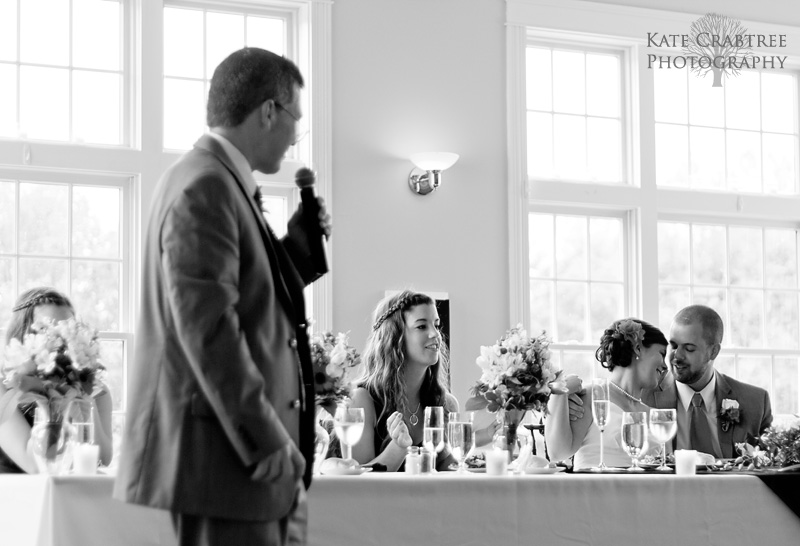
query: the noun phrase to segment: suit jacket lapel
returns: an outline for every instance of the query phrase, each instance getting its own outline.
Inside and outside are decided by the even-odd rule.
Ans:
[[[720,417],[722,413],[722,399],[735,399],[734,393],[724,374],[715,371],[716,377],[716,397],[718,436],[723,458],[733,458],[733,430],[736,424],[732,423],[724,430],[722,424],[722,420]]]

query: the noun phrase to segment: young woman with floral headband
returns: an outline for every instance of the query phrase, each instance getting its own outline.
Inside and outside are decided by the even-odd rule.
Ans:
[[[0,473],[37,473],[36,465],[28,446],[35,408],[35,404],[20,406],[13,404],[16,399],[14,389],[7,389],[0,381]],[[73,318],[75,314],[73,306],[68,297],[52,288],[41,287],[29,290],[21,294],[12,310],[12,315],[6,332],[5,345],[13,339],[22,341],[26,334],[30,333],[35,322],[41,319],[47,319],[56,322]],[[100,462],[107,465],[111,461],[112,453],[111,422],[112,405],[110,393],[102,384],[93,396],[94,405],[97,410],[92,412],[95,426],[95,442],[100,446]]]
[[[664,360],[668,343],[663,333],[653,325],[638,319],[629,318],[616,321],[603,333],[595,357],[609,372],[610,415],[606,428],[606,434],[611,433],[613,441],[606,441],[604,448],[604,462],[610,467],[628,467],[631,462],[630,456],[623,449],[620,440],[620,433],[622,412],[649,411],[649,407],[643,403],[639,397],[642,389],[651,389],[656,386],[666,368]],[[565,460],[574,455],[573,465],[575,469],[596,467],[599,463],[600,431],[594,423],[591,410],[587,409],[576,420],[570,420],[568,396],[556,394],[550,398],[548,406],[549,412],[545,433],[550,456],[553,461]],[[591,408],[590,394],[582,391],[583,408]]]

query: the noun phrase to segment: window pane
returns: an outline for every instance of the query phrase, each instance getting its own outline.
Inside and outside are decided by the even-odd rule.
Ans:
[[[553,282],[531,281],[530,309],[531,319],[531,331],[545,330],[549,332],[554,333],[555,324],[553,318],[553,297],[554,287]]]
[[[732,190],[741,190],[749,192],[761,192],[761,142],[760,133],[749,131],[728,131],[726,135],[727,141],[727,176],[728,188]]]
[[[725,131],[721,129],[714,129],[698,127],[690,127],[690,148],[691,184],[693,188],[722,189],[725,185]]]
[[[711,284],[724,284],[727,278],[726,271],[726,236],[725,229],[720,226],[694,225],[692,231],[693,281],[698,283]]]
[[[587,178],[586,165],[586,120],[583,116],[560,115],[554,115],[554,165],[555,171],[561,178],[574,179],[583,179]]]
[[[762,130],[766,131],[786,133],[792,134],[795,130],[794,116],[788,115],[785,109],[785,105],[794,103],[794,93],[795,81],[793,76],[761,71],[762,117]]]
[[[584,114],[586,102],[585,93],[586,89],[585,74],[585,57],[582,52],[564,51],[555,50],[553,54],[553,98],[554,110],[558,112],[578,114]]]
[[[798,392],[800,392],[800,385],[797,378],[800,374],[800,364],[797,358],[787,357],[776,357],[773,366],[773,390],[771,394],[772,409],[774,414],[796,414],[800,412],[798,406]]]
[[[69,140],[69,70],[23,66],[20,69],[20,118],[21,130],[28,138],[52,140]]]
[[[73,264],[71,290],[73,303],[84,319],[99,330],[109,331],[120,331],[120,295],[121,291],[120,278],[120,264],[115,262],[85,261],[74,260]]]
[[[587,381],[595,376],[595,370],[596,360],[593,352],[587,351],[566,351],[561,351],[561,364],[562,368],[566,374],[575,374]]]
[[[797,173],[795,163],[795,157],[800,146],[797,136],[773,134],[763,134],[763,152],[764,156],[763,165],[764,189],[765,193],[788,194],[797,194]]]
[[[69,188],[65,185],[44,184],[36,183],[20,183],[20,252],[26,254],[67,256],[69,236],[68,208],[63,205],[69,202]]]
[[[120,250],[121,226],[120,209],[121,193],[118,188],[110,188],[83,186],[74,186],[73,194],[72,256],[103,258],[120,258]]]
[[[555,174],[553,160],[553,123],[551,114],[529,112],[527,116],[527,166],[529,176],[533,177],[552,178]]]
[[[75,70],[73,76],[73,140],[77,142],[83,142],[114,145],[121,143],[121,78],[120,74],[79,71]]]
[[[0,64],[0,82],[4,82],[0,87],[0,137],[16,137],[18,133],[17,118],[17,71],[15,65]]]
[[[19,288],[17,292],[21,293],[26,290],[40,286],[48,286],[69,294],[68,261],[64,259],[19,258]]]
[[[690,242],[689,231],[689,226],[685,224],[666,222],[658,222],[658,236],[659,282],[684,283],[688,284],[690,280],[689,275],[689,246]]]
[[[8,181],[0,181],[0,253],[14,253],[16,249],[16,186],[14,182]]]
[[[17,2],[0,2],[0,60],[13,61],[17,61]]]
[[[119,1],[103,0],[72,0],[73,8],[73,43],[72,60],[74,67],[91,68],[116,71],[120,70],[121,62],[120,44],[121,20],[121,7]],[[97,46],[102,43],[102,47]]]
[[[287,198],[278,196],[264,195],[263,200],[266,211],[264,216],[275,233],[279,238],[284,236],[287,232],[288,210]]]
[[[554,259],[554,216],[550,215],[532,213],[529,216],[529,234],[528,238],[529,248],[530,275],[537,277],[551,277],[555,274]]]
[[[205,129],[205,100],[203,83],[199,81],[176,80],[167,78],[164,83],[165,99],[164,117],[165,121],[164,136],[164,148],[169,149],[188,150]]]
[[[763,331],[764,323],[764,299],[762,291],[754,290],[730,290],[730,304],[731,342],[732,346],[751,347],[764,347]]]
[[[206,48],[207,52],[206,77],[210,78],[216,68],[224,58],[234,51],[243,47],[245,40],[244,16],[239,14],[218,13],[208,12],[206,16],[206,25],[207,33]]]
[[[730,227],[730,243],[729,272],[731,285],[741,285],[753,287],[763,287],[763,259],[762,228]]]
[[[624,297],[622,284],[605,284],[593,283],[590,285],[591,321],[591,328],[590,341],[594,341],[599,340],[605,328],[606,328],[616,320],[624,316]]]
[[[112,406],[112,411],[125,411],[125,401],[124,397],[125,389],[125,342],[121,340],[117,340],[101,339],[100,344],[102,362],[106,369],[103,379],[111,394]]]
[[[198,10],[164,7],[164,72],[165,76],[200,78],[204,78],[203,67],[203,53],[204,49],[203,36],[203,12]]]
[[[772,373],[771,358],[767,356],[748,356],[739,355],[737,358],[737,379],[744,382],[760,387],[770,392],[772,385]]]
[[[665,333],[668,331],[673,318],[678,311],[691,303],[690,289],[687,287],[659,286],[659,323]]]
[[[694,125],[698,125],[718,127],[724,127],[725,116],[724,105],[724,97],[722,89],[709,86],[706,78],[688,77],[689,89],[689,122]]]
[[[617,56],[587,53],[586,58],[586,79],[587,113],[591,115],[614,117],[620,117],[620,62]]]
[[[656,124],[655,130],[656,134],[656,175],[657,183],[662,186],[689,187],[689,141],[687,127],[679,125]]]
[[[715,360],[714,367],[716,370],[729,376],[735,378],[737,377],[736,371],[735,360],[735,355],[721,355]]]
[[[586,218],[558,216],[556,220],[556,252],[557,276],[561,279],[579,279],[584,280],[588,278],[588,254],[587,225]]]
[[[8,323],[11,317],[11,311],[17,296],[15,292],[16,280],[15,276],[16,272],[16,260],[12,258],[0,258],[0,323],[5,327]],[[3,344],[6,339],[3,337]]]
[[[688,112],[686,70],[668,69],[653,70],[655,91],[655,120],[659,122],[680,123],[687,123]]]
[[[797,236],[795,230],[785,229],[765,229],[766,260],[766,285],[775,288],[797,288]]]
[[[246,18],[246,25],[247,31],[246,42],[249,47],[259,47],[270,51],[278,55],[284,56],[286,53],[286,25],[284,20],[275,18],[248,15]]]
[[[767,337],[767,347],[785,349],[796,349],[800,346],[797,341],[800,334],[800,324],[798,324],[798,292],[785,292],[767,291],[766,329]]]
[[[557,282],[557,330],[557,340],[561,342],[574,341],[586,341],[586,331],[585,327],[587,315],[586,303],[587,299],[587,287],[586,283],[564,282]]]
[[[753,107],[761,102],[759,77],[758,72],[742,71],[737,78],[728,78],[724,87],[726,111],[726,123],[729,128],[759,130],[761,129],[760,108]]]
[[[545,110],[552,110],[552,89],[551,56],[550,50],[546,49],[529,47],[526,52],[526,100],[528,109]]]
[[[69,9],[70,3],[63,0],[20,0],[20,60],[25,63],[45,64],[67,66],[69,59],[69,26],[70,16]]]
[[[589,179],[604,182],[622,182],[621,168],[622,164],[621,149],[621,130],[619,120],[615,119],[593,118],[589,117],[587,121],[587,153],[588,173]]]
[[[693,291],[692,304],[699,304],[708,306],[718,312],[724,324],[729,324],[727,319],[728,315],[727,311],[728,307],[727,302],[727,291],[723,288],[714,288],[696,287]],[[684,307],[690,303],[687,302]]]
[[[595,218],[590,218],[590,245],[591,253],[590,278],[594,280],[623,282],[624,277],[623,227],[620,218]]]

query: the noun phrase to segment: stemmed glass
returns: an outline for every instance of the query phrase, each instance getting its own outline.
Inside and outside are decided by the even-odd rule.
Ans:
[[[467,414],[460,414],[457,412],[450,412],[448,416],[448,432],[447,439],[454,457],[458,460],[459,464],[458,473],[463,473],[467,472],[465,464],[465,460],[469,453],[474,447],[473,425]]]
[[[351,408],[345,405],[341,405],[337,407],[334,417],[334,427],[336,434],[344,448],[344,459],[352,459],[352,446],[356,444],[360,439],[363,433],[364,423],[364,408]]]
[[[640,472],[644,470],[638,465],[638,459],[648,446],[647,436],[648,432],[646,412],[623,412],[622,417],[621,435],[622,445],[632,460],[632,465],[626,470],[630,472]]]
[[[439,406],[430,406],[425,408],[424,416],[423,445],[429,450],[434,461],[432,465],[432,471],[435,472],[435,461],[439,452],[443,450],[445,444],[444,435],[444,414],[443,407]]]
[[[601,472],[608,469],[604,462],[604,452],[603,433],[608,420],[609,412],[609,383],[607,378],[603,379],[596,378],[592,380],[591,387],[592,410],[594,421],[600,432],[600,461],[597,467],[592,468],[593,471]]]
[[[654,439],[661,444],[661,448],[662,458],[661,465],[655,469],[659,471],[667,471],[671,470],[666,464],[666,453],[665,444],[669,441],[677,434],[676,409],[650,409],[649,418],[650,432]]]

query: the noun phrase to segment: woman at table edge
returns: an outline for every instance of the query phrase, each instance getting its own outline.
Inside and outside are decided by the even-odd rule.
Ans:
[[[628,318],[615,321],[602,335],[595,357],[609,372],[610,415],[604,436],[610,431],[612,437],[618,438],[622,412],[642,411],[647,412],[651,409],[637,397],[642,389],[655,387],[666,369],[665,361],[667,341],[663,333],[656,327],[640,319]],[[549,413],[545,430],[546,440],[551,460],[562,461],[574,455],[575,469],[596,466],[599,462],[599,430],[593,422],[592,411],[588,409],[578,419],[570,420],[568,396],[554,393],[548,404]],[[604,449],[604,458],[609,466],[628,466],[630,458],[617,443],[607,442]],[[591,395],[584,390],[580,394],[584,407],[591,408]]]
[[[13,393],[0,382],[0,472],[16,472],[37,473],[37,467],[29,446],[32,416],[26,416],[19,407],[9,407],[9,402],[14,398]],[[55,322],[74,318],[75,314],[73,305],[67,296],[54,289],[46,287],[38,287],[22,293],[14,305],[6,333],[5,344],[14,339],[21,341],[38,319],[47,318]],[[111,419],[112,403],[110,394],[106,386],[101,384],[93,395],[93,400],[96,411],[92,411],[95,428],[95,443],[100,446],[99,457],[101,464],[108,465],[112,457]],[[27,411],[33,412],[35,408],[31,407]]]

